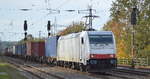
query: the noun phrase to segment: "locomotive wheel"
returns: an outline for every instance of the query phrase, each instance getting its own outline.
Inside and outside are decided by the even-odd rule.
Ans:
[[[73,64],[72,62],[71,69],[75,69],[75,67],[74,62]]]
[[[80,64],[79,69],[81,72],[85,72],[85,68],[82,64],[81,66]]]
[[[89,72],[89,66],[86,66],[85,68],[85,72]]]
[[[81,66],[79,66],[80,71],[83,72],[83,67]]]

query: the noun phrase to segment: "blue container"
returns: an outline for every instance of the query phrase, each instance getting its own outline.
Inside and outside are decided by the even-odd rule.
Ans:
[[[15,55],[26,55],[27,49],[26,43],[21,43],[23,44],[19,44],[15,45]]]
[[[15,46],[16,48],[15,49],[16,53],[14,54],[19,55],[21,55],[21,45],[17,45]]]
[[[21,55],[22,51],[22,45],[20,43],[18,46],[18,55]]]
[[[57,54],[57,44],[58,36],[54,36],[47,38],[45,41],[45,56],[47,57],[56,58]]]
[[[24,44],[21,44],[21,55],[26,55],[27,50],[27,46],[26,43],[22,43]]]

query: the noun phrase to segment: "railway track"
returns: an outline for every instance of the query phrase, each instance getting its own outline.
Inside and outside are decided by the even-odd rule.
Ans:
[[[35,76],[40,79],[66,79],[60,76],[56,76],[58,75],[52,74],[37,68],[26,64],[21,64],[20,61],[18,65],[18,63],[15,63],[17,62],[9,59],[7,62],[11,64],[17,68],[23,69],[22,70],[27,72],[34,76]]]
[[[9,63],[18,68],[19,68],[24,71],[27,72],[36,77],[39,79],[46,79],[42,77],[28,70],[30,68],[26,69],[28,67],[24,67],[24,68],[18,65],[11,62],[7,62]]]
[[[142,79],[140,78],[135,78],[135,75],[141,76],[145,77],[143,76],[148,76],[148,78],[142,78],[144,79],[148,79],[150,77],[148,73],[138,72],[134,71],[130,71],[123,69],[125,70],[121,69],[114,69],[116,70],[112,70],[112,72],[102,73],[90,73],[82,72],[71,70],[72,73],[77,73],[84,76],[88,75],[89,76],[94,77],[89,79],[95,79],[95,78],[97,79],[101,78],[99,79],[119,79],[117,78],[122,79]],[[58,74],[56,74],[48,72],[48,70],[43,70],[43,68],[39,66],[34,65],[30,65],[35,63],[32,63],[28,65],[29,64],[23,64],[25,63],[21,61],[23,60],[20,60],[12,58],[8,58],[10,64],[12,64],[19,68],[21,67],[24,70],[35,76],[36,76],[40,79],[49,79],[47,78],[52,79],[67,79],[65,78],[69,79],[63,75],[59,75],[58,77]],[[82,79],[86,79],[86,78],[79,78]],[[65,70],[67,69],[62,69],[64,70]],[[45,67],[47,66],[42,66]],[[63,68],[59,68],[61,69]],[[128,75],[129,74],[131,75]],[[90,78],[87,78],[88,79]]]
[[[107,76],[118,77],[116,78],[127,79],[140,79],[142,78],[135,78],[138,77],[146,77],[144,78],[141,79],[148,79],[150,78],[150,72],[148,71],[142,70],[144,71],[140,70],[133,69],[123,68],[119,68],[115,69],[110,72],[100,73],[94,73],[89,75],[100,77],[98,76],[103,76],[103,75]]]
[[[90,75],[99,78],[99,77],[102,77],[107,79],[113,79],[114,78],[114,79],[118,79],[119,78],[120,79],[121,78],[121,79],[136,79],[125,75],[115,74],[115,73],[111,73],[111,72],[108,73],[108,72],[107,73],[90,73]],[[114,77],[112,78],[112,77]]]
[[[145,76],[141,75],[143,76],[140,75],[127,73],[123,72],[113,71],[112,72],[98,73],[92,73],[89,75],[99,78],[101,76],[106,77],[106,76],[110,78],[111,79],[115,78],[113,79],[119,79],[117,78],[122,79],[149,79],[150,76]],[[112,77],[114,78],[111,78]]]
[[[33,68],[45,74],[49,75],[58,79],[66,79],[60,76],[58,76],[54,74],[49,73],[38,68],[32,66],[26,65],[27,66],[31,68]]]
[[[139,71],[135,69],[136,70],[130,69],[125,69],[127,68],[123,69],[124,68],[120,69],[115,69],[110,72],[106,72],[107,75],[114,76],[120,78],[127,79],[149,79],[150,77],[150,72]],[[138,78],[138,77],[139,77],[140,78]]]
[[[115,72],[119,72],[128,73],[136,75],[146,76],[150,76],[150,71],[140,70],[136,69],[124,68],[118,68],[111,71]]]

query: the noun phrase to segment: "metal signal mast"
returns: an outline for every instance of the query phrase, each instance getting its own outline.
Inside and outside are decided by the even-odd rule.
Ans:
[[[92,6],[88,6],[90,7],[86,10],[79,10],[78,12],[80,15],[81,11],[88,11],[89,12],[87,16],[83,16],[86,18],[86,30],[91,30],[89,31],[94,30],[92,26],[93,26],[93,19],[96,18],[100,17],[95,15],[92,13],[97,11],[94,9],[92,9]],[[88,19],[88,23],[87,21]]]
[[[132,28],[132,49],[131,54],[132,52],[132,62],[131,62],[133,69],[135,66],[135,59],[134,61],[135,57],[135,53],[136,55],[135,51],[136,53],[135,48],[135,26],[137,23],[137,12],[138,10],[136,6],[135,6],[132,11],[131,14],[131,25],[133,25]]]

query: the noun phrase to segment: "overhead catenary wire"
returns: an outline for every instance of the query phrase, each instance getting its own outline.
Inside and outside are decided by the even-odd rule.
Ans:
[[[50,13],[45,12],[48,14],[43,14],[41,17],[41,15],[34,20],[34,18],[33,20],[31,16],[31,18],[29,17],[31,20],[29,20],[29,26],[32,26],[33,29],[33,26],[38,26],[42,24],[43,24],[44,20],[46,22],[44,19],[50,20],[49,19],[54,21],[54,17],[56,16],[59,17],[57,15],[53,16],[54,15],[50,15]],[[9,10],[13,11],[17,11],[26,12],[27,13],[28,11],[28,14],[31,10],[31,12],[36,10],[37,11],[48,11],[52,10],[52,5],[55,5],[51,3],[55,1],[53,0],[45,0],[45,3],[47,7],[50,7],[50,8],[46,8],[46,7],[42,8],[33,8],[27,7],[29,8],[24,8],[16,9],[18,8],[13,9],[13,8]],[[56,8],[53,8],[56,10],[60,10],[62,13],[62,11],[73,12],[71,13],[76,12],[77,14],[78,10],[73,10],[73,9],[71,10],[67,9],[67,8],[63,10],[63,7],[69,5],[67,4],[71,2],[72,3],[71,1],[74,1],[72,0],[60,0],[62,1],[58,3],[60,4],[56,5]],[[94,6],[96,2],[97,4],[95,5],[98,5],[99,1],[100,0],[91,0],[92,2],[93,4],[94,2]],[[15,26],[17,25],[13,23],[13,26]],[[4,9],[3,8],[1,9],[0,10],[0,11]],[[43,26],[39,26],[41,27],[45,26],[44,24]],[[102,12],[106,12],[104,11],[99,11]],[[104,2],[106,2],[105,0]],[[34,7],[33,5],[32,7]],[[6,10],[8,10],[7,8]],[[82,13],[81,15],[83,15]],[[74,20],[73,18],[72,20]],[[47,18],[48,17],[50,18]]]

